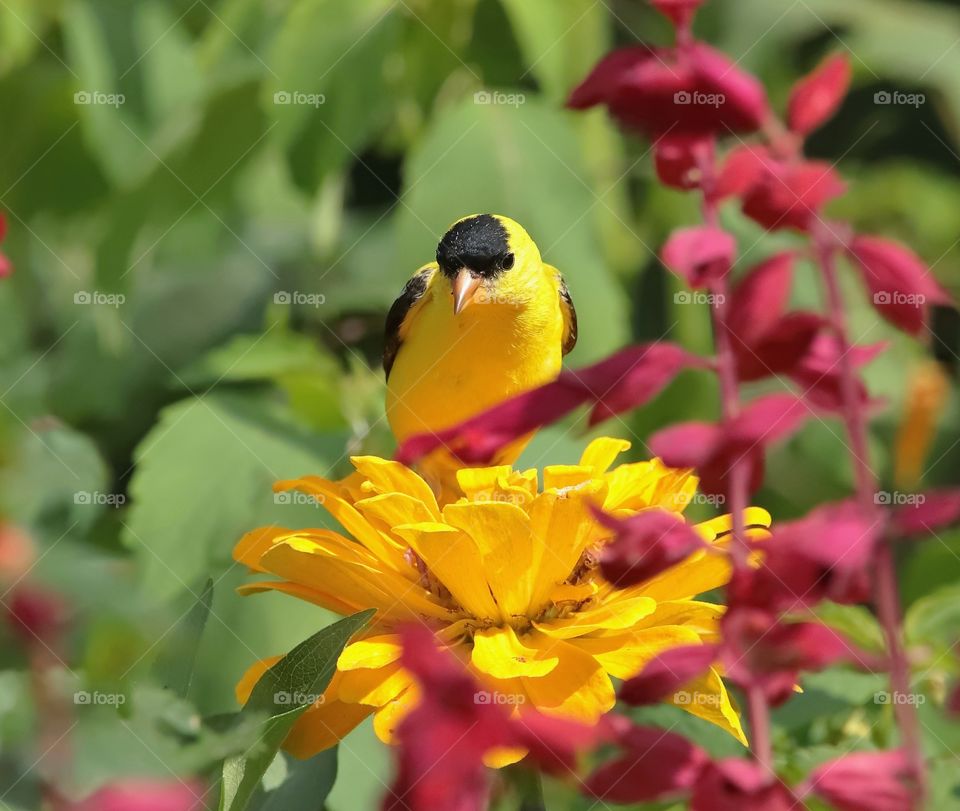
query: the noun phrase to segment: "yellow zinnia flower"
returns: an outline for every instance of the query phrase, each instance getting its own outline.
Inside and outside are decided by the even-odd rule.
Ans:
[[[465,663],[485,691],[479,700],[503,702],[517,711],[523,706],[592,723],[615,705],[612,677],[624,679],[636,674],[648,660],[668,648],[715,640],[722,607],[694,599],[697,595],[726,583],[730,570],[726,555],[705,550],[640,585],[617,590],[602,578],[596,564],[597,550],[611,535],[593,516],[594,505],[622,518],[652,507],[680,513],[695,493],[697,479],[689,472],[666,468],[657,459],[610,468],[617,455],[630,447],[626,441],[601,437],[590,444],[577,465],[545,466],[541,491],[536,470],[516,471],[507,466],[459,470],[460,498],[442,505],[423,479],[403,464],[374,457],[353,457],[354,473],[338,483],[314,476],[276,483],[275,490],[299,490],[318,499],[345,530],[262,528],[247,534],[236,546],[234,557],[255,571],[281,578],[241,586],[241,594],[279,590],[345,615],[373,607],[377,612],[363,637],[344,648],[335,675],[323,697],[298,719],[284,746],[301,759],[333,745],[372,712],[377,736],[389,743],[399,721],[417,703],[417,687],[399,662],[401,647],[396,628],[404,623],[422,622]],[[679,707],[719,725],[744,742],[738,715],[717,672],[712,670],[676,698]],[[731,525],[727,515],[694,526],[706,541],[720,548]],[[254,664],[236,687],[239,700],[245,702],[258,679],[280,656]],[[769,525],[768,514],[752,508],[746,517],[748,525]],[[523,755],[513,751],[495,758],[500,765]]]

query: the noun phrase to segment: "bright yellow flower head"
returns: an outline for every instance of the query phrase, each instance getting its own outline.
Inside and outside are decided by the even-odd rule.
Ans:
[[[697,479],[688,472],[669,469],[656,460],[609,468],[618,454],[630,447],[627,441],[603,438],[590,443],[578,465],[546,466],[540,491],[537,470],[515,471],[508,467],[464,469],[457,474],[463,497],[441,506],[424,480],[402,464],[373,457],[352,458],[356,472],[338,483],[312,476],[276,484],[278,490],[296,489],[318,498],[346,532],[261,528],[246,535],[235,548],[235,558],[256,571],[281,578],[242,586],[241,594],[278,590],[344,614],[374,607],[378,612],[363,638],[347,646],[338,660],[338,670],[322,700],[301,716],[284,745],[292,754],[304,758],[333,745],[372,712],[377,735],[388,743],[400,719],[417,703],[417,688],[401,666],[397,625],[418,621],[429,625],[439,641],[460,657],[486,691],[478,698],[592,722],[613,707],[616,698],[611,678],[625,679],[637,673],[648,660],[668,648],[714,640],[722,607],[693,598],[728,581],[729,567],[725,555],[702,550],[677,566],[637,586],[617,590],[602,578],[596,564],[597,550],[611,535],[592,514],[592,505],[622,517],[653,507],[680,513],[694,494]],[[717,672],[711,671],[676,699],[683,709],[719,725],[743,741],[742,725]],[[704,540],[720,545],[731,524],[728,516],[695,525]],[[251,666],[236,689],[244,702],[258,679],[280,656]],[[753,508],[746,517],[748,525],[769,525],[769,515]],[[502,764],[523,754],[513,753],[498,759]]]

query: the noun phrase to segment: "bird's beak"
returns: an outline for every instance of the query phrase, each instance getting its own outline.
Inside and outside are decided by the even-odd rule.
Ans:
[[[472,274],[469,268],[462,268],[458,273],[453,283],[454,313],[459,314],[472,300],[480,284],[480,279]]]

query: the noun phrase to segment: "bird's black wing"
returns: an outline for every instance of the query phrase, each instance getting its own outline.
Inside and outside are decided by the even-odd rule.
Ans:
[[[562,354],[565,355],[572,351],[577,342],[578,332],[577,314],[568,288],[560,272],[554,268],[557,280],[561,307],[564,323],[564,329],[562,343]]]
[[[415,308],[421,303],[430,281],[436,270],[436,266],[430,265],[421,270],[408,280],[399,297],[395,300],[388,313],[385,325],[385,345],[383,357],[383,367],[388,379],[403,339],[404,327]]]

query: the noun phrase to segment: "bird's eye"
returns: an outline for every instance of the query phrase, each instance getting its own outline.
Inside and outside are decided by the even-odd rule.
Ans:
[[[501,267],[505,270],[509,270],[514,266],[515,258],[514,253],[506,253],[502,259],[501,263]]]

